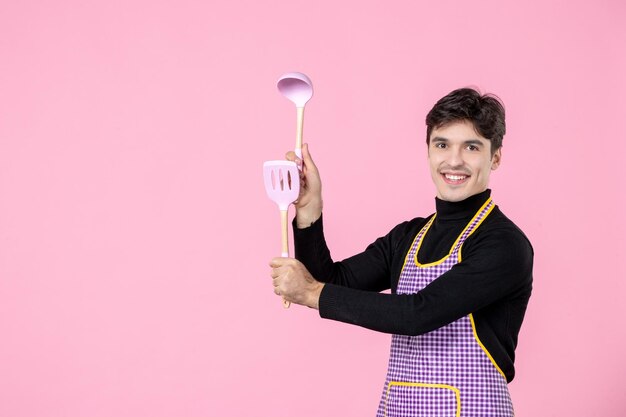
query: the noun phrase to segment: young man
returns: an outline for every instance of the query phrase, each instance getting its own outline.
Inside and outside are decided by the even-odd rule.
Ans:
[[[323,236],[321,183],[319,174],[306,145],[303,149],[302,191],[297,203],[294,233],[297,259],[275,258],[271,262],[274,292],[288,301],[318,309],[323,317],[393,334],[388,371],[377,416],[514,416],[507,385],[514,377],[514,350],[532,288],[533,249],[527,238],[499,209],[491,199],[488,184],[490,173],[500,165],[502,140],[505,133],[504,108],[497,98],[469,89],[458,89],[437,102],[426,117],[428,157],[432,179],[436,188],[436,213],[402,223],[367,247],[364,252],[339,262],[333,262]],[[287,157],[293,161],[296,157],[290,152]],[[391,294],[379,292],[391,288]]]

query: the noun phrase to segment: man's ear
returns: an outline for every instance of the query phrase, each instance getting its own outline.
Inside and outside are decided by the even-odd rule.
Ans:
[[[492,163],[491,170],[496,170],[499,166],[501,162],[502,155],[501,152],[501,148],[499,148],[494,154],[492,157]]]

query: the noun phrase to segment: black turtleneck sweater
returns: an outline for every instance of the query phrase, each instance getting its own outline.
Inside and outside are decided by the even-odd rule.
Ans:
[[[308,228],[298,229],[294,224],[295,254],[317,280],[326,283],[319,300],[319,309],[321,317],[340,321],[387,333],[407,335],[420,335],[434,330],[472,313],[479,338],[510,382],[514,376],[514,353],[520,329],[532,288],[533,248],[523,232],[496,207],[464,243],[462,249],[462,261],[419,292],[407,295],[395,294],[404,260],[416,235],[431,217],[417,218],[397,225],[386,236],[380,237],[361,253],[339,262],[333,262],[324,237],[322,217]],[[437,217],[425,236],[418,255],[419,263],[431,263],[439,260],[447,255],[456,239],[477,211],[490,196],[490,189],[462,201],[453,203],[436,198]],[[380,292],[390,289],[392,294]]]

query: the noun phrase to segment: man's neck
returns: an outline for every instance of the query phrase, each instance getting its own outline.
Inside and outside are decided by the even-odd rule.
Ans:
[[[438,219],[443,220],[455,220],[473,216],[478,210],[489,198],[492,190],[488,189],[480,193],[475,194],[459,202],[452,202],[443,200],[436,197],[436,207]]]

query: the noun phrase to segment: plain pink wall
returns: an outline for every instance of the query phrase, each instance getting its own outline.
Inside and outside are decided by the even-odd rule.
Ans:
[[[278,211],[263,192],[261,162],[282,157],[295,141],[295,110],[276,90],[275,81],[285,71],[300,70],[312,77],[316,91],[306,110],[305,136],[323,174],[327,236],[336,259],[351,255],[404,219],[432,212],[434,195],[424,155],[424,116],[435,100],[455,88],[472,84],[502,97],[508,109],[508,128],[501,167],[492,178],[495,202],[531,237],[536,253],[534,292],[517,349],[517,377],[510,387],[518,416],[625,416],[622,382],[626,371],[625,298],[624,146],[626,11],[623,1],[342,1],[49,1],[0,2],[0,416],[234,416],[373,416],[384,379],[390,336],[320,319],[315,312],[295,306],[286,312],[272,292],[267,262],[280,251]]]

